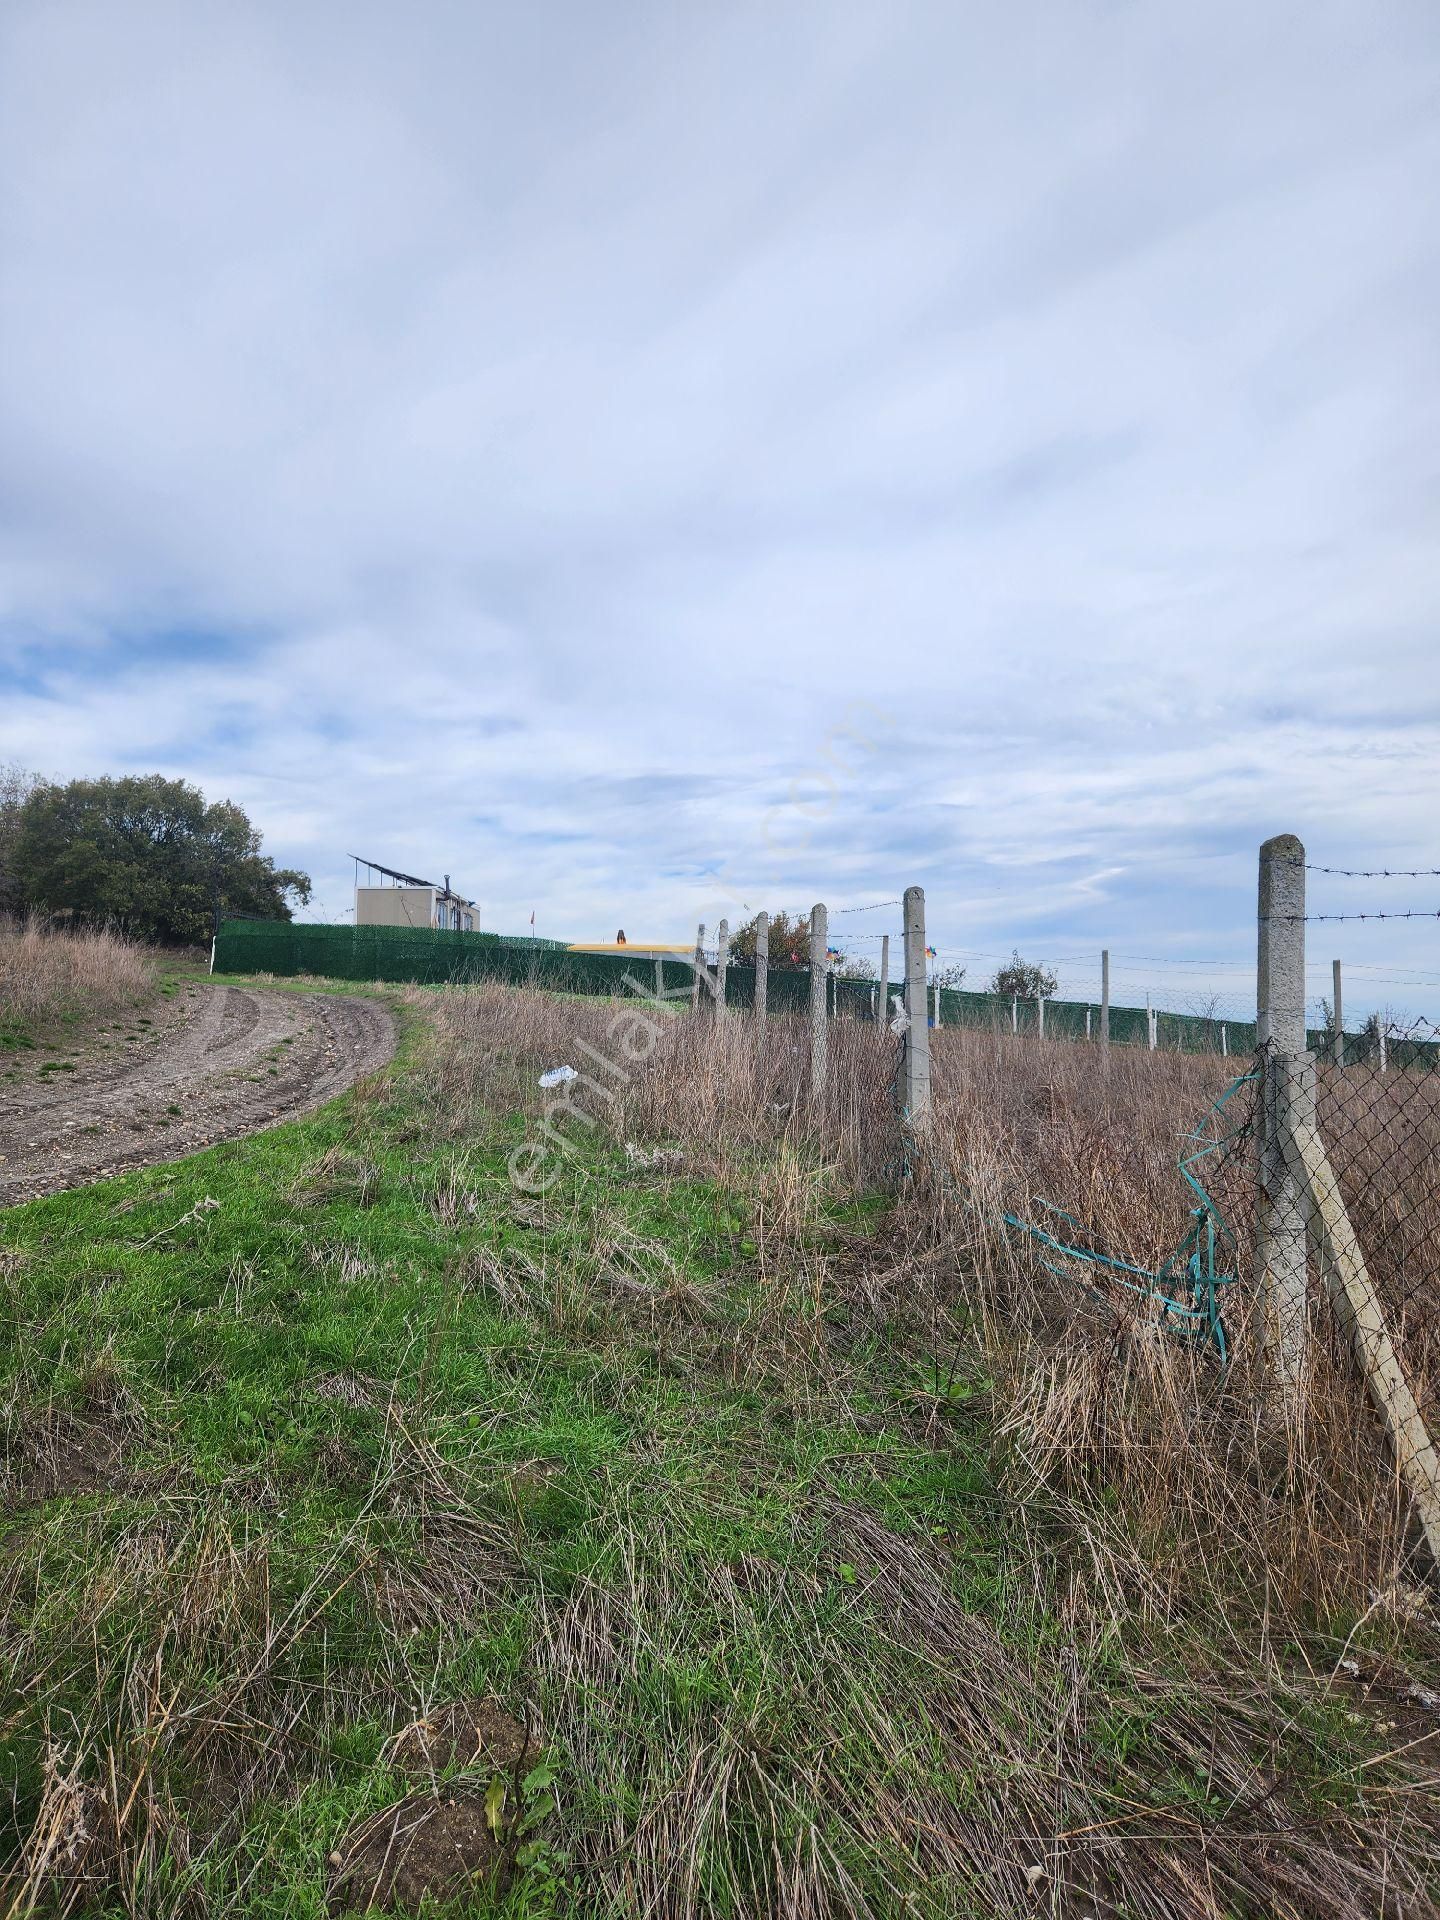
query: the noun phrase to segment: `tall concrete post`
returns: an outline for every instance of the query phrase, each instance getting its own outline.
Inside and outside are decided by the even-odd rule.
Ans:
[[[722,917],[717,934],[717,954],[715,1006],[718,1015],[723,1016],[726,1010],[727,976],[729,949],[729,935],[728,920]]]
[[[757,1024],[763,1029],[767,1020],[769,913],[762,912],[757,916],[756,929],[755,959],[754,1011]]]
[[[933,1025],[938,1029],[941,1024],[941,1007],[940,988],[937,980],[932,987]]]
[[[911,886],[904,892],[904,1005],[907,1022],[902,1082],[904,1112],[912,1128],[922,1128],[929,1124],[931,1108],[929,1031],[927,1017],[925,902],[923,887]]]
[[[696,941],[693,964],[692,999],[692,1012],[698,1011],[705,971],[704,948],[705,924],[699,922]]]
[[[885,933],[882,937],[879,976],[879,1017],[882,1022],[888,1023],[890,1017],[889,1004],[890,971],[889,960],[890,944],[889,935]]]
[[[824,1091],[827,1073],[828,1034],[827,1011],[828,983],[828,919],[826,906],[817,903],[812,909],[810,935],[811,1090],[816,1097]]]
[[[1101,959],[1101,980],[1100,1045],[1102,1051],[1108,1052],[1110,1041],[1110,959],[1109,950],[1102,950]]]
[[[1150,1050],[1155,1050],[1156,1044],[1156,1031],[1155,1020],[1151,1002],[1151,994],[1147,989],[1146,1002],[1147,1032],[1147,1045]]]
[[[1043,995],[1037,995],[1037,1032],[1039,1037],[1043,1039],[1045,1031],[1045,999]]]
[[[1332,962],[1333,974],[1333,1058],[1335,1067],[1344,1069],[1344,1038],[1342,984],[1342,961],[1337,958]]]
[[[1315,1074],[1313,1057],[1305,1049],[1305,865],[1303,844],[1295,836],[1281,835],[1264,842],[1259,853],[1257,939],[1257,1042],[1261,1053],[1256,1258],[1256,1283],[1265,1317],[1267,1345],[1276,1374],[1287,1388],[1296,1385],[1304,1368],[1307,1340],[1307,1270],[1309,1197],[1296,1177],[1285,1148],[1289,1134],[1314,1129]]]

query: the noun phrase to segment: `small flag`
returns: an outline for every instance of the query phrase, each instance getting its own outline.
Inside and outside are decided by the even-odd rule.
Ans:
[[[532,909],[532,912],[530,916],[530,923],[533,927],[535,923],[535,910]]]

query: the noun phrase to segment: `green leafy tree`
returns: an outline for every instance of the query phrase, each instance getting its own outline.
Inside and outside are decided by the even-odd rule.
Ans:
[[[39,784],[38,777],[14,762],[0,765],[0,913],[14,913],[23,906],[23,898],[14,867],[14,850],[24,804],[32,791]]]
[[[261,851],[261,835],[241,808],[228,801],[208,803],[197,787],[156,775],[37,784],[21,804],[11,857],[14,875],[24,906],[114,924],[143,939],[187,945],[208,940],[216,911],[289,920],[293,903],[307,902],[311,889],[308,874],[275,866]]]
[[[1057,976],[1040,964],[1022,959],[1017,950],[1012,950],[1011,960],[996,971],[989,987],[990,993],[1008,998],[1031,1000],[1052,996],[1058,984]]]

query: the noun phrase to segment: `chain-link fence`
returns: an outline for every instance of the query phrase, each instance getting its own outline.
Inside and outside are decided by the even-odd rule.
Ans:
[[[1419,1017],[1403,1024],[1376,1022],[1362,1038],[1346,1037],[1340,1062],[1320,1056],[1316,1066],[1315,1119],[1335,1193],[1352,1229],[1359,1253],[1422,1402],[1430,1401],[1440,1377],[1440,1108],[1440,1026]],[[1325,1194],[1314,1203],[1324,1209]]]

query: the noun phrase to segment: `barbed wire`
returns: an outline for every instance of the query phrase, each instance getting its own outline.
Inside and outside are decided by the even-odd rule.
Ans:
[[[1302,865],[1306,871],[1339,877],[1358,878],[1395,878],[1440,877],[1440,869],[1382,869],[1360,870],[1326,866],[1313,863],[1291,861],[1286,864]]]
[[[1372,920],[1409,920],[1440,919],[1440,909],[1434,910],[1383,910],[1353,913],[1329,913],[1298,915],[1278,915],[1271,918],[1292,922],[1319,923],[1354,922]]]

